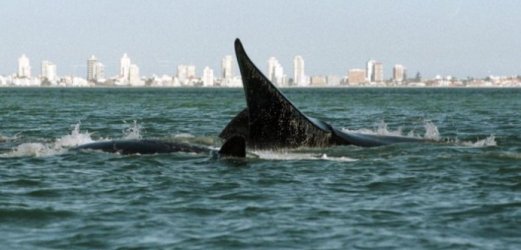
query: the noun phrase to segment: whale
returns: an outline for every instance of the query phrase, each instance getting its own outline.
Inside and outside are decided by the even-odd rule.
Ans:
[[[354,132],[348,132],[334,127],[328,123],[306,115],[297,108],[255,65],[245,51],[241,41],[237,38],[235,42],[235,52],[242,80],[247,107],[236,115],[225,127],[218,136],[225,140],[238,136],[245,139],[247,147],[253,149],[271,149],[313,147],[327,147],[337,145],[351,145],[363,147],[372,147],[400,143],[418,143],[426,140],[418,138],[384,135],[366,134]]]
[[[234,136],[225,142],[218,151],[203,146],[158,140],[147,139],[135,140],[116,140],[96,142],[80,145],[74,148],[75,151],[85,151],[89,150],[100,151],[125,155],[134,154],[152,154],[173,153],[184,152],[182,153],[210,154],[218,158],[235,157],[246,157],[245,144],[245,139],[240,136]]]

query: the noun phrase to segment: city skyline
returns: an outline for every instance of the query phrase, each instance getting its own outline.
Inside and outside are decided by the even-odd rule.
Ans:
[[[426,78],[441,74],[464,78],[468,76],[483,77],[490,75],[515,75],[521,72],[520,54],[517,43],[521,38],[516,24],[521,21],[519,13],[521,6],[515,1],[494,1],[446,0],[428,2],[416,0],[378,1],[374,0],[362,1],[251,1],[245,2],[236,0],[214,1],[126,1],[88,2],[76,0],[52,0],[43,2],[34,0],[22,0],[2,2],[0,29],[4,33],[0,50],[0,74],[5,75],[13,72],[12,63],[23,53],[30,55],[34,62],[49,60],[58,66],[62,75],[78,75],[85,70],[84,57],[94,54],[104,62],[107,76],[118,72],[118,62],[112,59],[126,52],[131,53],[135,61],[139,62],[141,74],[148,75],[174,72],[176,65],[186,63],[218,69],[220,63],[217,59],[224,55],[233,54],[233,39],[240,37],[256,62],[275,55],[281,64],[290,70],[294,54],[307,59],[307,75],[343,75],[347,69],[361,67],[360,63],[369,58],[375,58],[387,65],[398,63],[408,66],[408,72],[421,72]],[[390,78],[390,71],[386,69],[385,78]]]
[[[86,61],[85,79],[77,75],[61,76],[57,74],[57,65],[47,60],[42,61],[39,75],[33,75],[29,57],[23,53],[18,59],[18,71],[5,77],[0,74],[0,87],[37,87],[41,86],[58,87],[90,87],[103,86],[144,87],[148,86],[153,87],[242,87],[241,75],[234,75],[232,66],[234,63],[232,55],[225,55],[221,61],[221,74],[216,77],[212,68],[206,65],[199,76],[196,70],[196,65],[190,64],[178,64],[176,74],[153,75],[149,77],[141,75],[139,66],[133,63],[128,54],[124,53],[120,60],[119,73],[113,76],[106,77],[104,64],[98,61],[95,55],[91,55]],[[521,87],[521,75],[511,76],[489,76],[483,79],[471,77],[463,79],[448,75],[438,75],[431,79],[422,78],[420,72],[416,73],[414,77],[407,77],[407,68],[401,64],[395,64],[392,68],[392,78],[384,78],[384,63],[373,59],[367,60],[365,69],[357,68],[348,69],[343,77],[335,75],[306,75],[305,62],[302,56],[296,55],[293,60],[293,77],[288,77],[278,59],[271,56],[267,61],[266,77],[278,87],[414,87]]]

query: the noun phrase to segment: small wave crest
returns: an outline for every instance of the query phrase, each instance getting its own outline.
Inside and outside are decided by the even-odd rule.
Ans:
[[[306,153],[288,152],[266,151],[253,151],[252,153],[257,156],[261,159],[270,160],[278,160],[282,161],[287,160],[317,160],[328,161],[347,162],[351,162],[358,160],[353,158],[343,156],[341,157],[331,157],[326,154],[316,154]]]
[[[403,131],[402,127],[399,127],[395,130],[390,129],[387,123],[383,120],[375,124],[375,128],[371,129],[364,128],[355,130],[351,130],[347,128],[343,128],[342,130],[348,132],[353,132],[357,133],[375,135],[388,136],[392,136],[405,137],[426,139],[431,140],[438,141],[441,139],[440,134],[436,125],[431,121],[425,119],[423,127],[424,125],[425,132],[423,135],[419,135],[415,134],[413,130],[412,130],[407,133]]]
[[[460,142],[461,145],[469,147],[492,147],[497,146],[497,143],[494,135],[491,135],[483,139],[475,141],[476,142],[468,141],[464,141]]]
[[[8,136],[1,134],[0,135],[0,142],[6,142],[13,141],[19,139],[19,134],[21,133],[18,133],[12,136]]]

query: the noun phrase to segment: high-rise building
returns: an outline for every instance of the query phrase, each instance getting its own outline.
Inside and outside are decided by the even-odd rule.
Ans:
[[[309,83],[305,74],[305,66],[303,58],[299,55],[298,55],[294,57],[293,64],[294,73],[293,78],[294,84],[297,86],[305,86],[309,85]]]
[[[202,82],[203,80],[203,86],[206,87],[210,87],[214,86],[214,73],[212,69],[211,70],[208,66],[204,68],[203,73],[203,77]],[[223,73],[224,75],[224,72]]]
[[[136,64],[131,64],[129,67],[129,76],[128,80],[130,85],[136,86],[140,86],[143,85],[144,82],[142,80],[141,82],[139,68]]]
[[[222,78],[226,81],[228,81],[232,79],[233,77],[233,60],[231,55],[226,55],[222,60],[222,65],[221,63],[222,71]]]
[[[382,82],[384,81],[383,72],[383,64],[380,62],[376,62],[374,63],[373,72],[374,76],[373,77],[372,82]]]
[[[284,74],[283,68],[282,66],[275,57],[270,57],[268,61],[268,77],[270,81],[271,81],[278,86],[282,86],[286,85],[286,77]]]
[[[406,70],[404,66],[399,64],[396,64],[393,68],[393,80],[396,82],[401,82],[405,80],[406,75],[405,70]]]
[[[177,71],[176,76],[177,80],[182,84],[189,84],[192,79],[196,78],[196,70],[195,65],[178,65],[177,67]]]
[[[93,76],[94,81],[98,82],[99,81],[104,79],[105,77],[104,65],[100,62],[96,62],[93,66],[93,72],[94,72]]]
[[[28,58],[24,53],[18,60],[18,75],[17,73],[18,78],[30,78],[31,76],[31,71],[30,62]]]
[[[96,77],[94,76],[96,75],[95,68],[96,63],[98,62],[96,57],[93,54],[87,61],[87,81],[92,82],[96,81]]]
[[[120,61],[120,78],[124,79],[122,80],[124,81],[128,81],[130,72],[131,61],[127,54],[125,52]]]
[[[367,62],[366,71],[366,80],[367,82],[371,82],[374,81],[374,64],[377,62],[374,60],[370,60]]]
[[[42,61],[41,70],[41,74],[42,80],[45,79],[50,82],[56,82],[57,78],[57,69],[56,65],[49,61]]]
[[[350,69],[348,73],[348,81],[349,85],[356,86],[364,82],[366,82],[366,73],[364,69]]]

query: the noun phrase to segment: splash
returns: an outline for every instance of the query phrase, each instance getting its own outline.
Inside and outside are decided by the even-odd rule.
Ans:
[[[83,144],[94,142],[91,137],[91,134],[87,132],[80,132],[80,123],[75,124],[70,134],[65,135],[57,139],[53,142],[49,143],[41,143],[37,142],[25,143],[19,145],[10,152],[0,156],[4,157],[19,157],[28,156],[37,157],[57,155],[66,152],[68,148],[74,147]]]
[[[76,123],[78,124],[75,124],[73,129],[70,134],[63,136],[60,138],[56,139],[55,144],[54,142],[53,148],[57,149],[64,148],[68,148],[80,145],[89,143],[94,142],[91,137],[91,133],[87,132],[82,133],[80,130],[80,123]]]
[[[123,135],[122,139],[131,140],[137,140],[142,139],[141,130],[142,132],[142,126],[138,124],[136,120],[134,120],[132,124],[129,125],[129,127],[123,130]]]
[[[424,123],[425,133],[423,137],[423,138],[432,140],[437,141],[438,141],[441,139],[440,134],[437,127],[433,122],[429,121],[425,121]]]

